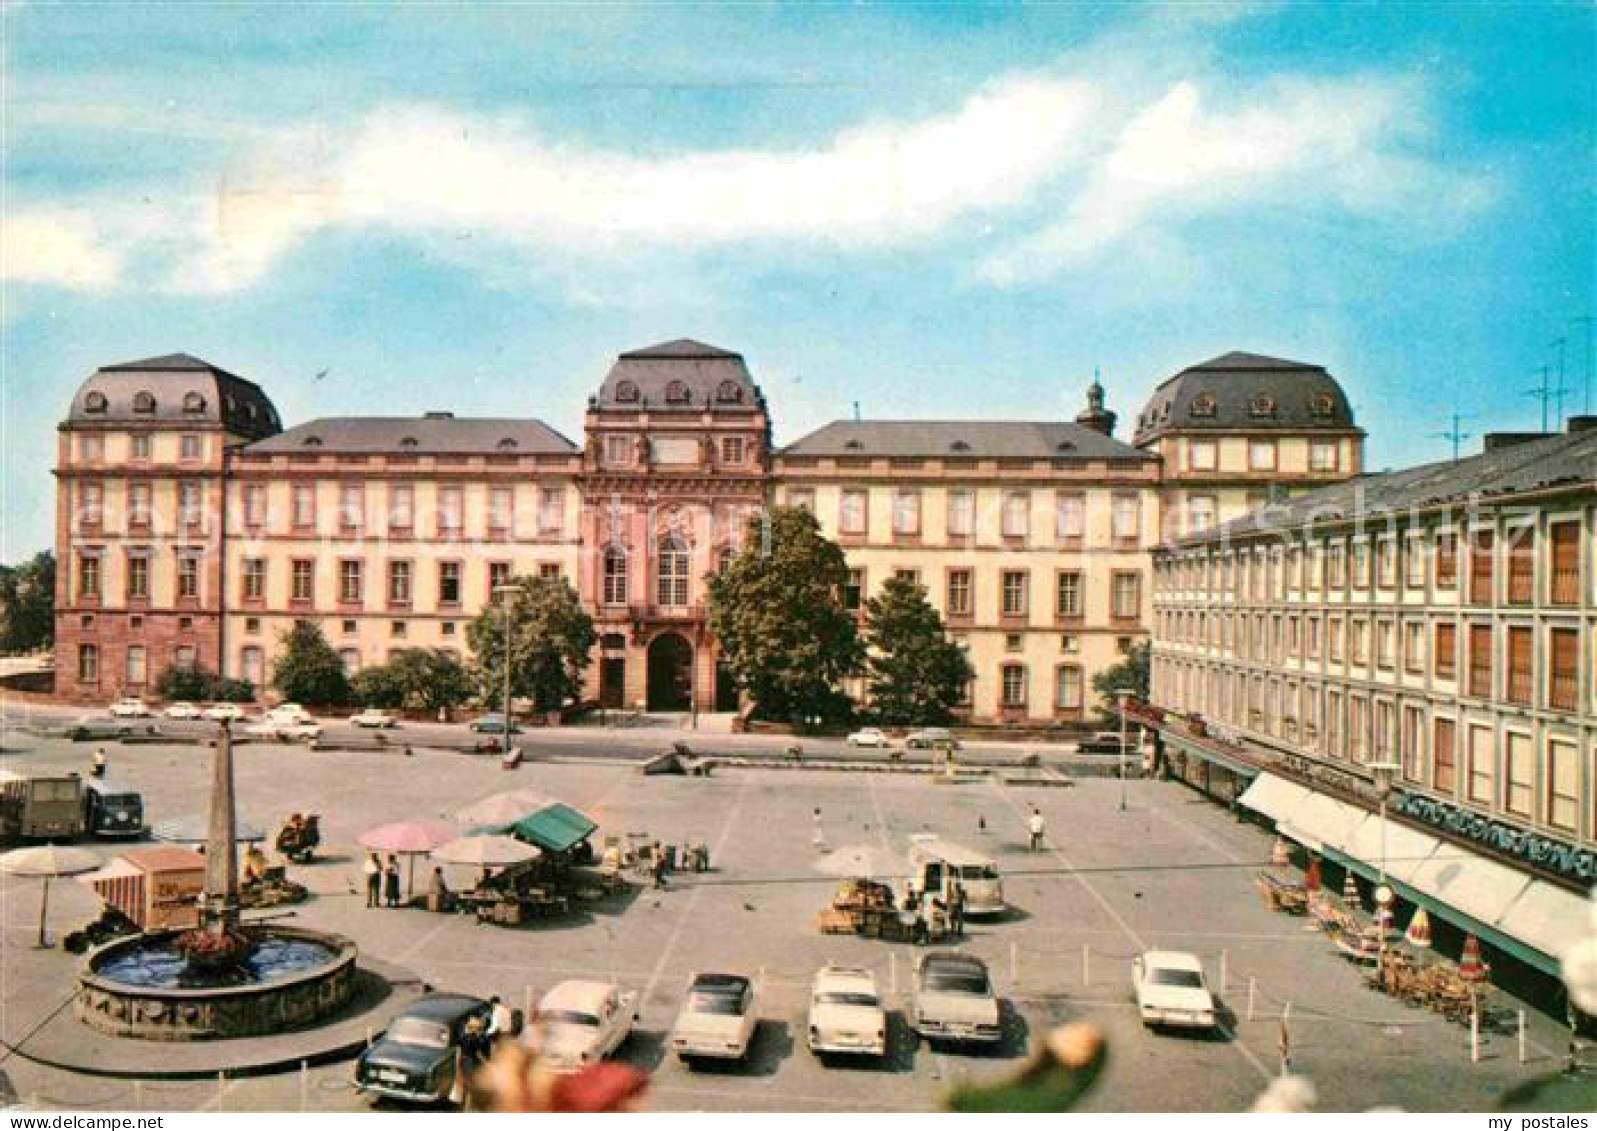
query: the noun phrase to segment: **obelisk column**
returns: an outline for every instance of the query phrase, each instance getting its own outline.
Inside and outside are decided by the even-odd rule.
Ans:
[[[236,850],[236,821],[230,721],[222,720],[213,763],[213,782],[209,814],[204,901],[206,924],[216,930],[236,926],[238,914],[238,868]]]

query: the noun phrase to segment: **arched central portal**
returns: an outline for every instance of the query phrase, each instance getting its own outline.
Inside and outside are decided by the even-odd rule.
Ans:
[[[648,647],[647,684],[647,706],[650,711],[688,711],[691,706],[693,649],[689,642],[677,633],[665,633],[655,638]]]

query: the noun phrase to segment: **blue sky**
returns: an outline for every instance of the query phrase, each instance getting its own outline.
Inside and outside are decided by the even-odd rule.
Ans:
[[[54,427],[77,384],[98,365],[184,349],[261,382],[290,423],[326,414],[424,412],[539,416],[577,437],[583,405],[617,352],[684,335],[743,351],[768,395],[781,441],[852,411],[880,417],[1048,418],[1074,415],[1096,366],[1126,419],[1166,375],[1233,348],[1326,364],[1349,388],[1378,468],[1443,456],[1453,410],[1469,432],[1539,425],[1532,388],[1564,337],[1571,412],[1582,399],[1594,281],[1593,173],[1597,32],[1591,5],[1228,5],[382,6],[26,5],[4,5],[3,468],[0,561],[50,544]]]

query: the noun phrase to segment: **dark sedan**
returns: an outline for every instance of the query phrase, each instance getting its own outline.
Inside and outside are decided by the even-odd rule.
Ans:
[[[485,734],[504,734],[506,725],[505,715],[498,713],[490,713],[481,716],[469,724],[469,729],[475,732]],[[512,721],[510,724],[511,734],[522,733],[522,728]]]
[[[486,1026],[490,1017],[490,1003],[475,997],[457,994],[432,994],[419,1000],[395,1017],[381,1037],[360,1056],[355,1065],[355,1087],[362,1092],[416,1103],[437,1103],[449,1097],[454,1088],[459,1043],[468,1021],[476,1017]]]

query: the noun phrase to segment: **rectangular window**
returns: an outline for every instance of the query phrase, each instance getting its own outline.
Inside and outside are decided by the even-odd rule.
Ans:
[[[267,487],[263,484],[247,484],[244,489],[244,515],[246,527],[257,528],[265,525],[267,514]]]
[[[82,482],[79,487],[79,526],[98,527],[103,523],[104,511],[103,503],[104,493],[103,484],[96,482]]]
[[[1555,605],[1574,605],[1579,603],[1580,590],[1579,579],[1580,524],[1574,521],[1555,523],[1549,526],[1550,562],[1550,582],[1549,601]]]
[[[951,617],[968,618],[973,614],[972,570],[967,568],[949,570],[947,577],[947,615]]]
[[[1055,520],[1056,540],[1062,544],[1079,544],[1085,535],[1085,524],[1086,502],[1084,494],[1077,492],[1057,492],[1055,498]]]
[[[539,578],[552,581],[563,579],[563,571],[560,564],[549,562],[539,563],[537,574]]]
[[[458,606],[461,600],[461,564],[457,562],[440,562],[438,567],[439,591],[438,601],[441,606]]]
[[[310,603],[314,597],[314,561],[307,559],[294,559],[291,564],[291,582],[290,601],[297,603]]]
[[[539,498],[539,533],[546,535],[558,534],[565,526],[565,494],[562,488],[541,488]]]
[[[1403,776],[1409,781],[1422,784],[1424,762],[1423,753],[1424,713],[1421,708],[1414,706],[1405,706],[1403,712],[1403,724],[1400,753]]]
[[[1493,602],[1493,587],[1495,534],[1490,530],[1478,530],[1472,535],[1470,543],[1470,569],[1468,598],[1471,604],[1487,605]]]
[[[921,493],[917,489],[899,489],[894,492],[893,507],[893,531],[896,537],[918,536],[920,532]]]
[[[1469,737],[1467,754],[1468,758],[1466,784],[1468,801],[1490,806],[1494,799],[1494,746],[1492,729],[1488,726],[1473,725],[1468,728]]]
[[[1412,532],[1405,536],[1403,551],[1405,586],[1412,590],[1423,590],[1426,576],[1426,544],[1422,536]]]
[[[292,523],[295,528],[303,530],[314,528],[316,521],[316,510],[315,487],[311,484],[295,484],[292,489]]]
[[[1404,623],[1404,668],[1407,673],[1419,675],[1424,673],[1424,623],[1419,621],[1410,621]]]
[[[152,494],[151,484],[144,482],[131,482],[128,488],[128,520],[131,528],[147,528],[151,522]]]
[[[1215,471],[1217,467],[1217,446],[1214,440],[1199,440],[1195,439],[1189,441],[1188,453],[1190,469],[1194,471]]]
[[[1532,739],[1530,735],[1510,731],[1505,733],[1504,782],[1503,805],[1509,812],[1527,818],[1533,817],[1535,797],[1535,771]]]
[[[1390,589],[1395,588],[1397,577],[1397,544],[1394,538],[1387,537],[1377,541],[1375,551],[1376,584],[1380,589]]]
[[[488,569],[488,586],[490,594],[495,590],[509,583],[511,567],[509,562],[490,562]],[[621,596],[614,601],[610,600],[607,589],[606,603],[626,604],[625,587],[625,570],[623,565],[621,573],[623,583],[621,587]],[[607,578],[609,570],[607,554]]]
[[[89,600],[98,600],[101,595],[101,565],[99,555],[95,553],[79,555],[78,594],[80,599]]]
[[[1369,542],[1360,540],[1353,543],[1351,550],[1351,579],[1353,587],[1357,589],[1369,589],[1371,582],[1371,558]]]
[[[610,466],[626,466],[632,463],[637,444],[631,437],[620,435],[610,435],[605,438],[605,463]]]
[[[1546,805],[1546,820],[1551,825],[1572,832],[1578,830],[1579,816],[1579,791],[1580,769],[1578,747],[1572,743],[1553,739],[1548,742]]]
[[[414,528],[414,487],[406,484],[391,484],[388,489],[389,514],[388,523],[390,531],[408,534]]]
[[[1433,751],[1432,756],[1433,768],[1432,785],[1437,791],[1453,795],[1457,789],[1457,766],[1456,725],[1452,719],[1437,717],[1433,724]]]
[[[1456,587],[1458,571],[1458,552],[1456,532],[1449,530],[1437,531],[1434,544],[1435,582],[1438,589],[1450,589]]]
[[[787,492],[787,505],[813,513],[815,509],[815,493],[813,489],[807,488],[790,488]]]
[[[1515,605],[1529,605],[1535,600],[1535,552],[1534,527],[1524,526],[1508,531],[1506,536],[1507,564],[1507,603]]]
[[[343,604],[359,604],[363,599],[363,563],[358,560],[341,560],[340,565],[339,598]]]
[[[1435,625],[1433,673],[1436,679],[1451,681],[1457,678],[1457,632],[1456,625],[1450,622],[1440,622]]]
[[[141,685],[145,683],[147,669],[146,650],[144,646],[138,645],[129,645],[126,651],[125,682],[131,685]]]
[[[1507,678],[1506,697],[1509,702],[1525,705],[1532,704],[1533,670],[1533,630],[1528,627],[1510,626],[1507,631]]]
[[[179,555],[177,560],[178,568],[178,583],[177,594],[180,599],[197,599],[199,595],[200,559],[197,554],[186,552]]]
[[[1329,651],[1329,659],[1334,662],[1339,663],[1343,660],[1343,620],[1338,617],[1332,617],[1328,619],[1327,628]]]
[[[867,532],[868,512],[868,499],[866,491],[859,489],[844,489],[841,494],[840,513],[840,529],[843,534],[862,536]]]
[[[950,490],[948,497],[947,532],[950,537],[964,538],[973,536],[975,532],[975,495],[971,490]]]
[[[1056,617],[1060,619],[1077,619],[1083,615],[1083,574],[1078,571],[1059,571],[1056,576]]]
[[[354,483],[347,483],[340,486],[340,503],[339,520],[341,528],[345,530],[358,530],[364,525],[365,499],[364,484]]]
[[[1367,624],[1363,619],[1354,618],[1349,621],[1349,640],[1348,649],[1351,662],[1357,665],[1363,665],[1368,662],[1367,645]]]
[[[95,435],[84,435],[79,438],[78,445],[78,455],[81,462],[95,463],[102,461],[104,452],[103,437]]]
[[[1470,625],[1468,633],[1468,675],[1467,694],[1481,698],[1489,698],[1492,693],[1493,659],[1492,655],[1493,641],[1493,629],[1491,625]]]
[[[1578,630],[1571,628],[1552,628],[1549,633],[1548,663],[1549,667],[1548,688],[1548,707],[1553,710],[1574,711],[1579,707],[1578,668]]]
[[[180,456],[183,461],[194,461],[202,458],[202,439],[199,435],[191,434],[184,434],[181,438]]]
[[[1319,473],[1336,472],[1339,468],[1339,443],[1333,440],[1312,440],[1310,446],[1310,471]]]
[[[410,561],[393,561],[388,564],[388,603],[392,605],[408,605],[411,600],[412,590],[411,586],[412,576]]]
[[[1326,556],[1326,567],[1327,587],[1332,590],[1346,587],[1346,545],[1340,542],[1328,545]]]
[[[439,536],[449,538],[458,537],[462,531],[463,511],[462,489],[458,487],[438,487],[436,505],[436,525]]]
[[[1389,621],[1379,621],[1376,626],[1376,661],[1379,668],[1391,671],[1395,666],[1395,625]]]
[[[97,645],[91,644],[80,644],[78,651],[78,676],[81,683],[97,683],[99,679],[99,649]]]
[[[147,600],[149,596],[149,558],[145,553],[129,554],[127,561],[126,595],[129,600]]]
[[[487,524],[490,534],[503,537],[511,532],[513,513],[513,488],[506,486],[495,486],[490,488]]]
[[[130,439],[130,459],[134,461],[144,461],[149,459],[151,455],[151,437],[147,434],[135,434]]]
[[[1001,533],[1005,539],[1023,539],[1029,534],[1030,498],[1026,492],[1011,492],[1005,495],[1002,506]]]
[[[1111,616],[1117,620],[1136,620],[1141,614],[1140,593],[1140,573],[1117,571],[1112,574],[1111,598]]]
[[[1256,471],[1270,471],[1276,469],[1277,457],[1277,448],[1274,440],[1252,440],[1249,444],[1249,469]]]
[[[1001,612],[1004,617],[1024,617],[1028,609],[1028,575],[1023,571],[1003,571],[1002,576],[1002,597]]]
[[[243,560],[242,581],[242,598],[246,601],[264,601],[266,586],[266,559],[252,558]]]
[[[1187,533],[1199,533],[1210,529],[1215,525],[1217,514],[1217,498],[1212,495],[1190,495],[1187,501]]]
[[[1081,710],[1083,703],[1083,675],[1082,668],[1076,665],[1061,665],[1057,670],[1056,705],[1057,709],[1064,712],[1075,712]]]
[[[198,481],[184,480],[178,483],[179,509],[180,522],[186,526],[198,526],[203,519],[202,486]]]
[[[734,466],[743,464],[745,459],[745,439],[741,437],[722,437],[721,442],[721,462],[725,465]]]
[[[847,574],[843,597],[844,608],[850,611],[857,611],[863,607],[865,579],[864,570],[859,568],[849,568]]]
[[[1140,500],[1138,495],[1126,493],[1118,493],[1113,497],[1111,518],[1112,528],[1112,537],[1117,544],[1135,544],[1140,536]]]
[[[1002,703],[1005,708],[1023,708],[1027,702],[1026,671],[1024,666],[1016,664],[1008,664],[1002,668]]]

